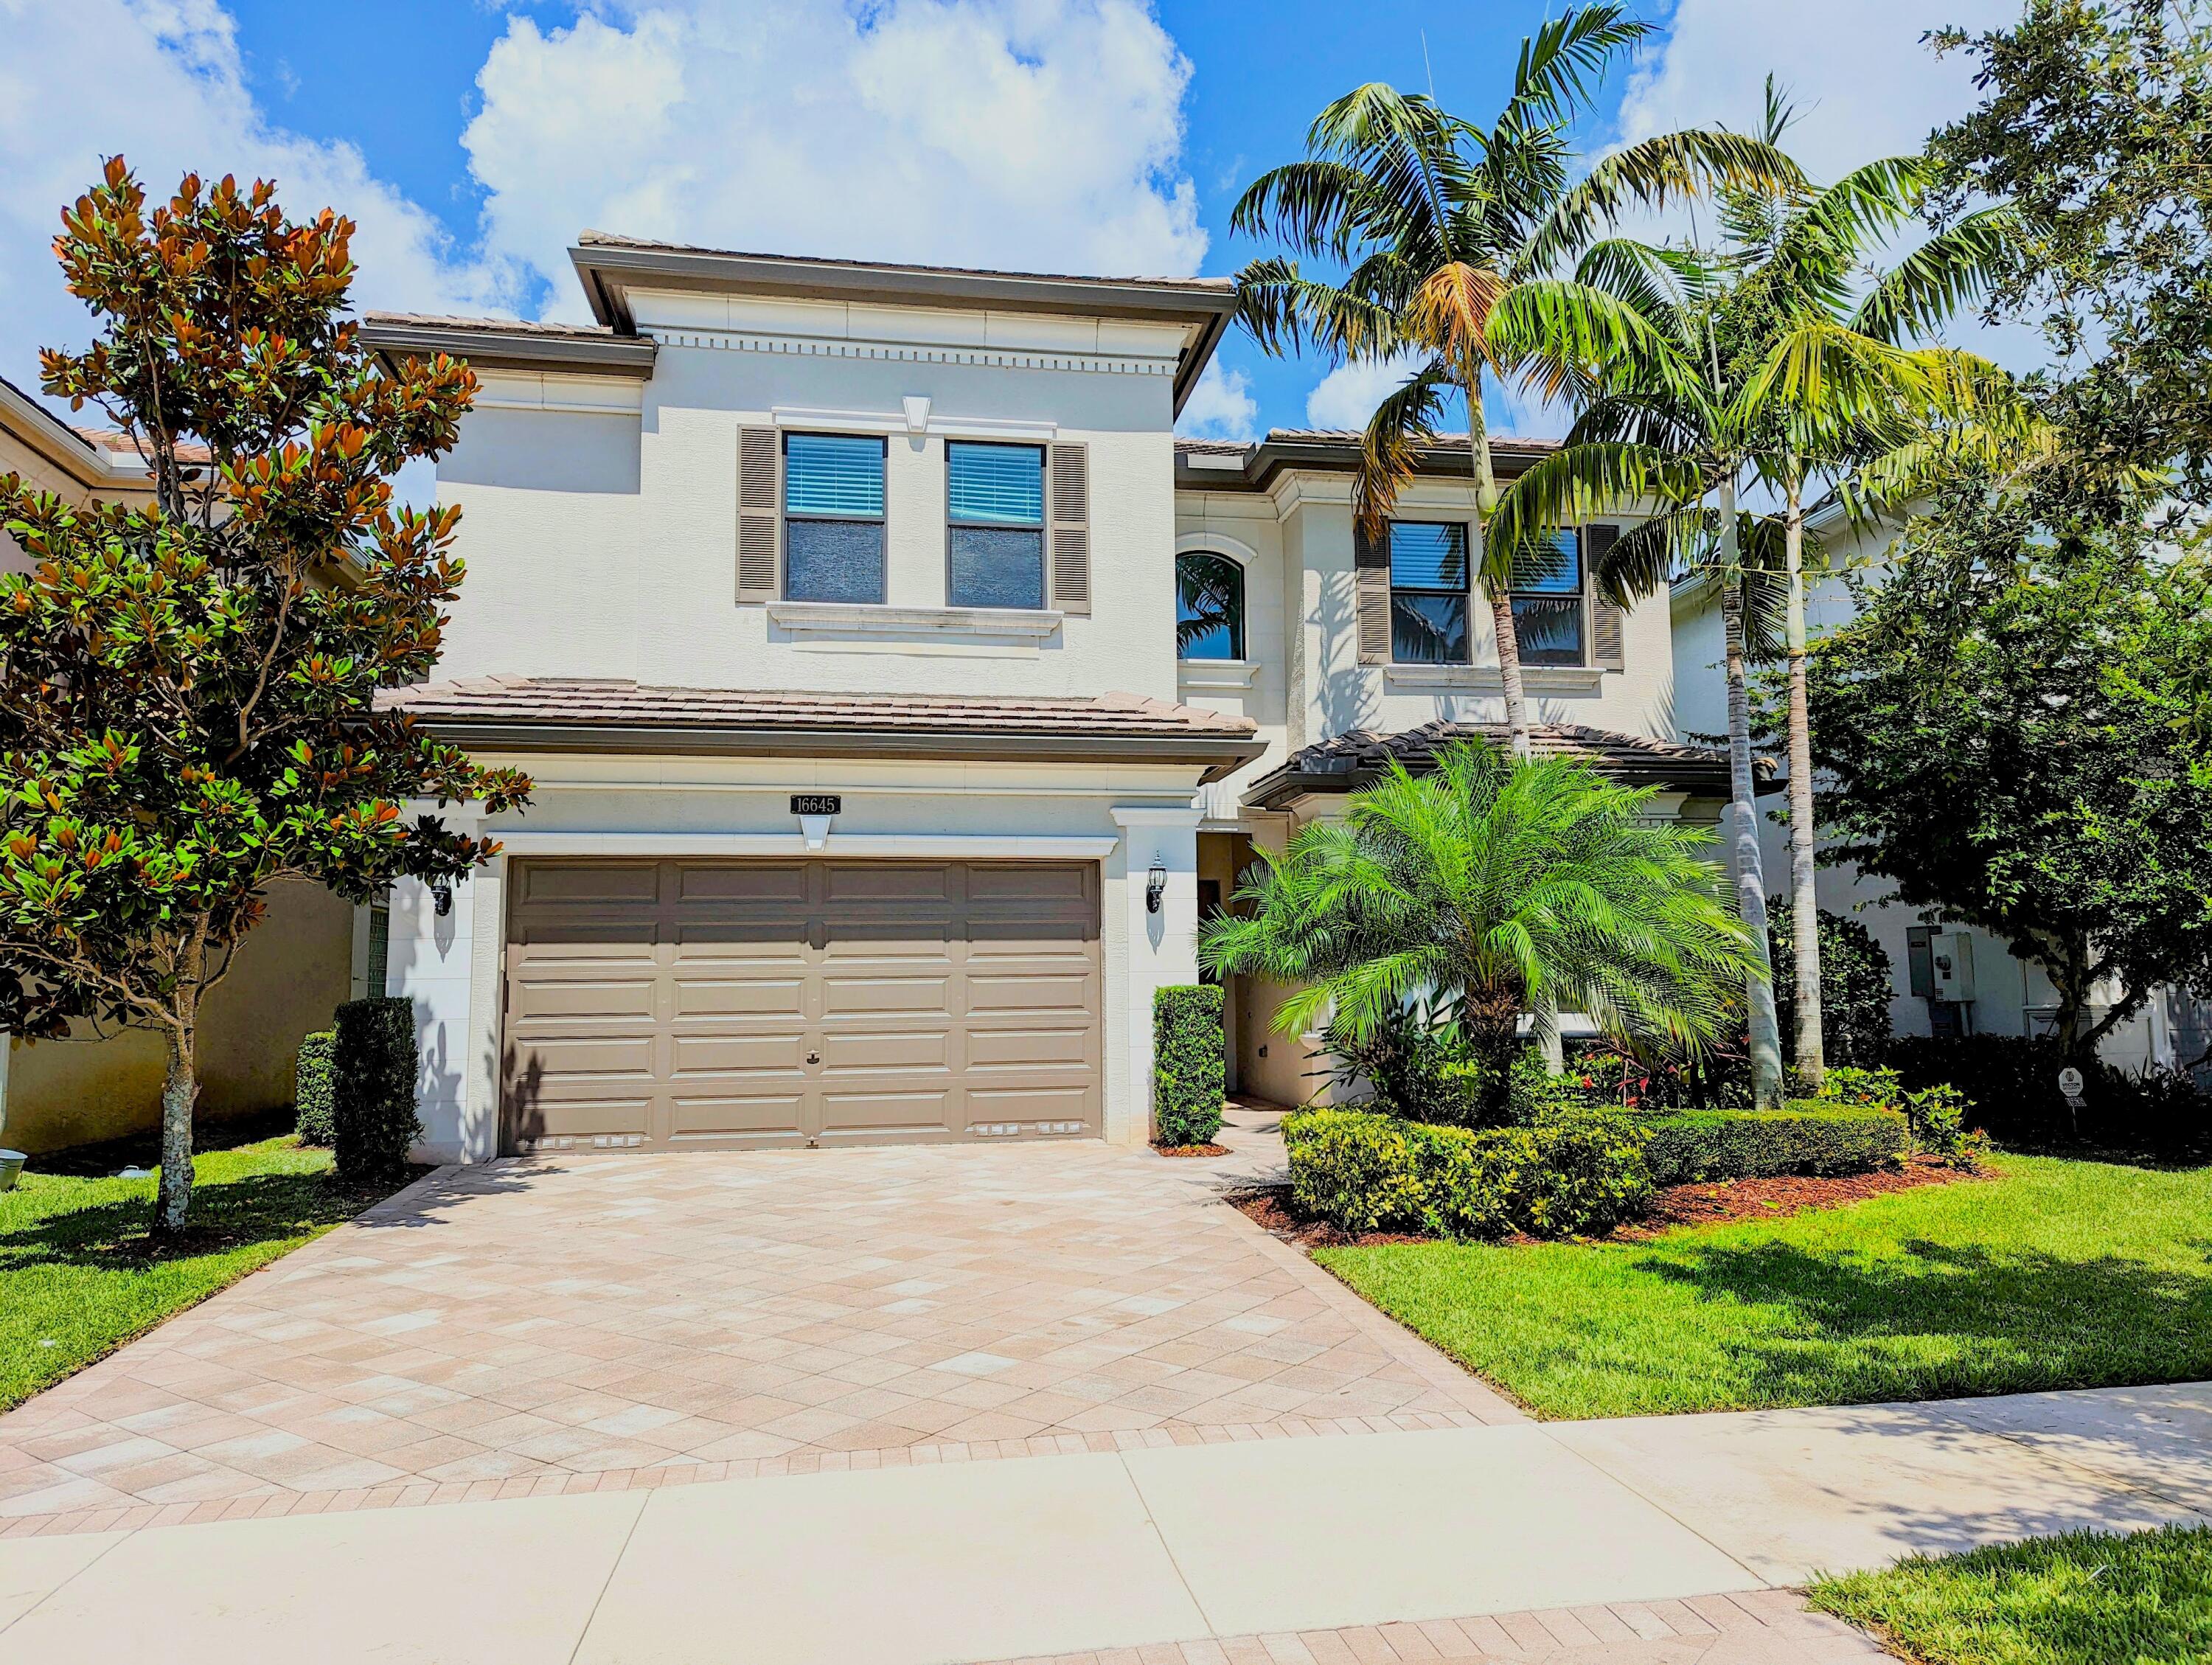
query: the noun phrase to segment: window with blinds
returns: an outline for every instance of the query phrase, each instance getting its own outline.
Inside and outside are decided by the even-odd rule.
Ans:
[[[1511,602],[1522,663],[1529,665],[1580,666],[1587,664],[1587,628],[1581,537],[1577,531],[1567,528],[1553,534],[1547,556],[1517,563]]]
[[[884,472],[886,442],[881,436],[793,434],[784,437],[785,596],[793,600],[878,604],[884,600]]]
[[[1044,451],[1040,447],[951,441],[946,446],[948,491],[948,602],[954,606],[1042,609],[1045,605],[1044,552]]]
[[[1388,525],[1393,659],[1402,664],[1469,664],[1469,569],[1468,527],[1462,523],[1393,521]]]

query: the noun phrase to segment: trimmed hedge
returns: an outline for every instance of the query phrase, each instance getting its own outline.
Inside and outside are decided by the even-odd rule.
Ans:
[[[383,1180],[404,1175],[410,1147],[423,1133],[417,1115],[417,1041],[413,1001],[406,997],[375,997],[347,1002],[336,1009],[333,1035],[333,1115],[336,1167],[341,1179]]]
[[[1798,1100],[1777,1111],[1684,1110],[1638,1117],[1648,1137],[1644,1152],[1654,1182],[1660,1186],[1787,1174],[1836,1176],[1862,1173],[1897,1163],[1908,1146],[1906,1119],[1893,1110]]]
[[[1221,1127],[1225,1092],[1225,1042],[1222,1019],[1223,990],[1218,985],[1182,985],[1161,987],[1155,994],[1155,1138],[1162,1145],[1178,1146],[1210,1144]]]
[[[1369,1111],[1320,1109],[1285,1118],[1283,1130],[1290,1160],[1294,1203],[1300,1212],[1356,1233],[1397,1227],[1456,1238],[1495,1238],[1517,1230],[1544,1237],[1587,1235],[1607,1230],[1640,1210],[1652,1189],[1639,1124],[1631,1116],[1595,1112],[1563,1113],[1528,1126],[1479,1131],[1431,1126]]]
[[[333,1066],[334,1031],[325,1030],[308,1034],[300,1043],[295,1063],[295,1129],[298,1138],[305,1144],[323,1146],[332,1145],[334,1136]]]

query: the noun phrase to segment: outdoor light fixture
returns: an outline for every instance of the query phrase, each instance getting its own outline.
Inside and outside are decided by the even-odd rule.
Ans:
[[[453,888],[450,881],[441,879],[432,884],[432,892],[435,913],[438,917],[447,917],[451,913],[453,901]]]
[[[1146,898],[1148,914],[1156,914],[1159,912],[1167,882],[1168,875],[1163,861],[1156,857],[1149,871]]]

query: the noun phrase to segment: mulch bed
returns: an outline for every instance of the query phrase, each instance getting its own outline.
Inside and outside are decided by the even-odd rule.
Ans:
[[[1644,1241],[1681,1227],[1783,1218],[1808,1210],[1832,1207],[1902,1190],[1984,1177],[1945,1166],[1933,1158],[1912,1157],[1899,1170],[1833,1177],[1787,1176],[1678,1186],[1658,1191],[1644,1218],[1615,1230],[1609,1241]],[[1406,1244],[1437,1241],[1418,1233],[1388,1232],[1348,1233],[1322,1222],[1303,1219],[1293,1212],[1287,1186],[1240,1193],[1228,1200],[1273,1235],[1304,1249]],[[1507,1245],[1528,1245],[1539,1240],[1518,1235],[1504,1240]]]
[[[1200,1144],[1173,1146],[1154,1144],[1152,1147],[1159,1156],[1170,1158],[1193,1158],[1221,1157],[1231,1153],[1230,1147],[1216,1143]]]

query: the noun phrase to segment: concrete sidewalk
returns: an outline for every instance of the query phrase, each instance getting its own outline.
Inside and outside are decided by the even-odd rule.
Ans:
[[[2075,1528],[2130,1529],[2212,1512],[2212,1384],[1939,1403],[1249,1442],[707,1483],[683,1487],[0,1540],[0,1652],[14,1665],[154,1652],[177,1662],[266,1658],[534,1665],[759,1662],[761,1665],[933,1665],[1047,1656],[1195,1662],[1413,1658],[1801,1662],[1872,1656],[1868,1644],[1766,1592],[1902,1554]]]

